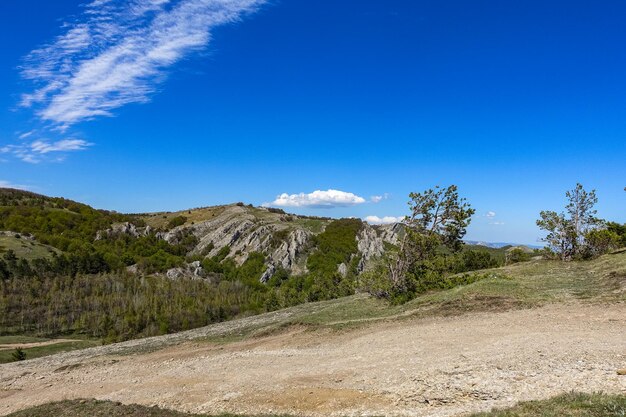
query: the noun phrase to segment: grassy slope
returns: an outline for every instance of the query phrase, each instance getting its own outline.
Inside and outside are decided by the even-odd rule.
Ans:
[[[403,305],[391,306],[385,302],[363,295],[354,296],[319,304],[318,308],[297,315],[290,322],[318,326],[344,327],[372,321],[417,316],[454,315],[472,311],[495,311],[536,306],[552,302],[565,302],[575,300],[586,302],[626,302],[626,253],[612,255],[608,255],[590,262],[563,263],[548,261],[532,261],[501,268],[484,271],[489,277],[475,283],[444,291],[433,292],[419,297]]]
[[[626,415],[626,395],[614,396],[599,394],[589,394],[569,393],[548,400],[523,402],[512,408],[500,410],[494,410],[488,413],[483,413],[475,414],[469,417],[580,417],[621,417]]]
[[[23,238],[17,238],[13,236],[9,236],[0,234],[0,254],[1,254],[9,250],[13,250],[18,258],[24,258],[30,260],[41,258],[50,258],[54,252],[59,252],[58,250],[47,245],[41,244],[34,240]]]
[[[100,341],[84,339],[85,340],[76,340],[60,343],[48,345],[32,347],[23,349],[26,354],[26,359],[32,359],[40,357],[52,355],[57,353],[97,346],[100,345]],[[21,344],[45,342],[55,340],[51,339],[23,336],[0,336],[0,345],[11,345],[20,346]],[[15,349],[0,349],[0,364],[11,362],[13,361],[12,355]]]
[[[166,229],[170,221],[177,217],[182,216],[187,219],[185,225],[189,226],[192,224],[212,220],[223,214],[229,208],[235,205],[226,205],[224,206],[218,206],[198,208],[173,212],[169,212],[147,213],[138,215],[148,225],[156,229]],[[329,221],[321,219],[302,217],[294,215],[288,214],[273,213],[257,207],[241,206],[247,213],[252,215],[260,222],[280,225],[282,227],[300,227],[308,230],[315,234],[320,233]],[[287,216],[292,220],[287,222],[283,220]]]
[[[514,308],[526,308],[551,303],[573,302],[605,303],[626,302],[626,253],[602,256],[591,262],[562,263],[554,261],[533,261],[481,272],[487,274],[487,278],[469,285],[423,295],[403,305],[391,306],[384,300],[379,300],[363,294],[323,302],[303,304],[283,310],[217,324],[176,334],[107,346],[107,353],[125,354],[152,351],[187,341],[215,343],[228,343],[281,331],[292,326],[304,326],[312,330],[319,329],[342,330],[363,326],[375,321],[400,320],[417,317],[455,315],[476,311],[501,311]]]
[[[612,396],[600,394],[583,394],[572,393],[542,401],[523,402],[512,408],[484,413],[475,414],[469,417],[623,417],[626,413],[626,396]],[[46,417],[50,416],[61,417],[192,417],[192,415],[158,408],[135,405],[123,405],[111,402],[90,400],[77,400],[48,404],[11,414],[7,417]],[[220,417],[235,417],[230,414],[224,414]]]
[[[193,223],[198,223],[210,220],[220,215],[225,210],[227,206],[216,206],[214,207],[207,207],[181,211],[175,212],[168,212],[148,213],[139,215],[140,218],[146,222],[146,224],[156,229],[167,229],[168,223],[173,219],[180,216],[184,216],[187,220],[186,224],[190,225]]]
[[[304,327],[310,330],[324,329],[336,331],[362,327],[374,322],[409,319],[418,317],[458,315],[470,312],[501,311],[518,308],[528,308],[551,303],[579,302],[588,303],[607,303],[626,302],[626,253],[609,255],[593,261],[567,264],[549,261],[533,261],[481,272],[486,273],[489,277],[469,285],[423,295],[405,304],[394,306],[364,294],[315,303],[309,303],[274,312],[218,324],[165,337],[158,337],[128,346],[119,344],[118,354],[126,354],[152,351],[187,341],[215,343],[230,343],[283,331],[293,326]]]

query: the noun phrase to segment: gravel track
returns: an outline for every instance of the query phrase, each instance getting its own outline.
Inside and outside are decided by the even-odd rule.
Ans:
[[[0,415],[47,402],[65,399],[93,398],[164,407],[188,412],[207,413],[231,412],[256,414],[283,413],[310,416],[396,415],[401,416],[455,416],[514,404],[519,401],[546,398],[568,391],[626,393],[626,376],[618,376],[616,370],[626,367],[626,304],[599,305],[572,303],[494,313],[475,313],[453,317],[411,318],[371,323],[349,331],[321,330],[311,331],[295,327],[278,334],[227,344],[192,341],[199,338],[281,322],[294,313],[278,312],[220,324],[177,334],[70,352],[24,362],[0,365]]]

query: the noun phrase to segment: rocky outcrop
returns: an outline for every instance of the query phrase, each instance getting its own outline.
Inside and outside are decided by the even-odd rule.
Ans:
[[[104,239],[108,237],[114,237],[120,235],[128,235],[134,237],[140,237],[149,235],[153,231],[150,226],[144,227],[137,227],[134,223],[125,222],[123,223],[113,224],[110,228],[103,231],[98,231],[96,237],[96,241]]]
[[[366,223],[357,236],[358,248],[361,257],[356,271],[360,273],[364,271],[371,260],[383,255],[385,251],[385,242],[396,246],[399,242],[400,236],[402,232],[402,225],[398,223],[391,225],[376,226],[374,227]]]
[[[266,258],[266,269],[261,277],[261,281],[266,282],[281,268],[295,274],[305,273],[307,256],[313,251],[312,239],[315,233],[322,232],[328,223],[329,219],[314,218],[322,222],[308,229],[298,216],[286,214],[282,211],[251,207],[236,204],[222,207],[204,221],[190,222],[167,231],[157,231],[155,235],[171,244],[177,244],[190,234],[194,235],[198,242],[188,255],[207,257],[214,257],[227,246],[229,249],[227,257],[239,265],[243,264],[253,252],[262,253]],[[360,258],[356,272],[361,273],[372,260],[383,255],[385,248],[385,242],[397,245],[402,229],[401,225],[372,226],[365,222],[356,237],[358,252],[352,256]],[[131,223],[120,223],[98,233],[97,240],[121,234],[137,237],[145,236],[156,231],[148,227],[138,227]],[[202,277],[203,271],[199,263],[169,270],[166,275],[173,280],[183,277]],[[340,263],[337,270],[341,275],[346,276],[352,263]]]
[[[396,224],[378,226],[379,235],[383,241],[389,243],[393,245],[398,245],[402,236],[404,232],[403,228],[404,226],[400,223],[394,223]]]
[[[239,266],[245,262],[251,253],[258,252],[266,255],[268,267],[260,280],[268,281],[278,268],[283,268],[295,273],[304,272],[304,268],[299,266],[299,262],[308,248],[308,243],[312,235],[309,231],[290,224],[291,219],[279,213],[269,213],[266,218],[256,215],[249,208],[235,205],[227,208],[218,216],[206,221],[191,225],[180,226],[162,235],[164,239],[171,243],[176,243],[181,230],[188,230],[198,238],[199,242],[190,254],[211,257],[215,256],[225,247],[229,247],[230,251],[228,257],[234,260]]]
[[[280,267],[294,274],[306,273],[306,258],[311,250],[311,239],[313,235],[311,231],[292,223],[293,217],[270,212],[264,217],[256,215],[247,207],[229,206],[217,217],[190,226],[186,225],[175,228],[162,236],[167,240],[175,244],[177,234],[182,229],[190,230],[200,240],[192,254],[210,257],[217,255],[227,245],[230,249],[228,257],[232,259],[239,265],[243,264],[251,253],[256,252],[265,254],[267,268],[261,276],[262,283],[268,281]],[[360,261],[357,267],[357,273],[362,272],[371,260],[383,255],[386,242],[397,245],[402,225],[372,226],[365,223],[356,237]],[[338,272],[345,276],[348,271],[348,265],[338,265]]]
[[[302,229],[295,229],[287,235],[286,239],[282,241],[276,249],[270,251],[268,258],[268,267],[261,277],[261,282],[267,282],[274,274],[278,268],[282,268],[297,274],[306,272],[306,268],[299,265],[299,261],[306,255],[309,240],[312,234]]]
[[[231,252],[235,253],[238,251],[250,253],[254,250],[246,250],[248,245],[255,246],[253,243],[254,237],[249,236],[250,232],[257,226],[256,220],[244,207],[232,206],[226,209],[222,214],[210,220],[198,223],[191,226],[180,226],[167,233],[164,238],[169,241],[175,239],[177,231],[184,228],[190,230],[199,239],[199,243],[193,251],[192,254],[202,254],[210,257],[216,255],[223,247],[228,246],[231,248]],[[213,248],[207,252],[208,247]],[[258,247],[260,242],[256,242]],[[241,263],[245,262],[244,258]]]
[[[357,245],[361,258],[358,267],[358,273],[362,272],[365,268],[367,262],[373,258],[381,256],[384,252],[384,246],[383,241],[374,228],[368,224],[364,224],[362,229],[357,235]]]
[[[276,270],[275,266],[270,264],[263,274],[262,275],[260,279],[261,282],[265,283],[271,279],[274,274],[276,271]]]
[[[248,219],[232,219],[201,235],[201,240],[200,245],[196,248],[201,250],[206,248],[207,246],[211,245],[215,248],[206,255],[208,256],[215,256],[223,247],[228,246],[231,248],[231,252],[243,251],[247,246],[246,238],[251,230],[255,227],[255,223]],[[194,229],[194,234],[198,235],[198,229]],[[206,230],[208,228],[202,227]]]
[[[278,265],[285,269],[294,271],[297,267],[297,262],[300,256],[305,252],[307,244],[311,236],[311,233],[302,229],[295,229],[290,233],[285,241],[283,241],[277,249],[271,253],[270,257],[273,264]]]
[[[173,268],[168,270],[165,275],[170,279],[174,280],[184,278],[190,278],[197,279],[204,278],[204,271],[199,261],[195,261],[190,263],[183,267]]]

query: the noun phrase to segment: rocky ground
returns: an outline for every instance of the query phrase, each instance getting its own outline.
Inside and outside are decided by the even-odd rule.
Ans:
[[[626,376],[618,375],[617,370],[626,367],[626,304],[598,305],[570,303],[523,310],[380,322],[348,331],[324,330],[311,331],[293,326],[280,333],[229,343],[189,340],[253,325],[260,320],[279,320],[281,312],[217,325],[180,334],[72,352],[25,362],[0,365],[0,415],[47,402],[75,398],[96,398],[204,413],[232,412],[257,414],[282,413],[317,416],[346,415],[454,416],[497,406],[508,406],[522,400],[547,398],[568,391],[626,393]]]

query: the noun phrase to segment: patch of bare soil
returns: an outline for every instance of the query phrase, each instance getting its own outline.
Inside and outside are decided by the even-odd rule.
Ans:
[[[626,393],[626,376],[619,376],[616,370],[626,368],[626,304],[605,305],[570,304],[548,306],[534,309],[476,313],[459,316],[379,322],[348,332],[325,331],[311,332],[300,329],[225,345],[194,342],[178,344],[156,351],[125,356],[115,354],[117,347],[89,349],[80,354],[73,352],[21,363],[0,365],[0,415],[51,401],[80,398],[91,398],[165,407],[182,411],[204,413],[230,412],[256,414],[283,413],[311,416],[401,415],[406,416],[453,416],[511,405],[524,400],[548,398],[567,391]],[[134,346],[153,343],[149,339]]]

